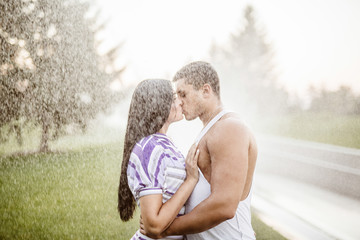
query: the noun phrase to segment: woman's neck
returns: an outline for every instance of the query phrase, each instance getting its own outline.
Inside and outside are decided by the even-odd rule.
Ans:
[[[159,133],[166,134],[169,127],[170,123],[166,122],[165,123],[162,128],[157,132]]]

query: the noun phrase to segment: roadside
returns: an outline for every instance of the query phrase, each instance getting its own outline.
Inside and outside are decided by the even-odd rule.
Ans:
[[[351,240],[360,239],[360,231],[358,227],[358,222],[360,218],[360,201],[358,193],[359,186],[360,150],[316,143],[268,136],[258,138],[260,150],[254,182],[254,191],[253,206],[261,219],[288,238],[293,239],[346,239]]]

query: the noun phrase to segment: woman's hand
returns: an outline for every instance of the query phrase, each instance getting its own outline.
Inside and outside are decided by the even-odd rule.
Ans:
[[[186,165],[186,173],[187,179],[192,179],[196,180],[196,182],[198,181],[199,177],[198,165],[197,164],[199,156],[199,150],[196,143],[194,143],[189,150],[185,161]]]

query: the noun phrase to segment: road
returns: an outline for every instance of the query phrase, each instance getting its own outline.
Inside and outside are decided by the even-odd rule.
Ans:
[[[254,182],[254,189],[253,206],[263,220],[290,239],[360,239],[360,150],[346,148],[323,144],[270,136],[258,136],[259,154]]]

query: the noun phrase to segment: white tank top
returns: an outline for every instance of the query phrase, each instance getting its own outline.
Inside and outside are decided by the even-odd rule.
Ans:
[[[255,239],[254,232],[251,225],[251,215],[250,206],[251,200],[252,190],[250,190],[249,194],[245,200],[239,202],[234,218],[227,220],[216,226],[210,229],[200,233],[194,234],[188,234],[187,237],[188,240],[218,239],[224,239],[228,240],[235,239],[251,240]],[[210,196],[211,192],[210,185],[199,168],[200,173],[199,180],[193,191],[186,203],[185,213],[188,213],[204,200]],[[230,111],[224,110],[214,117],[199,134],[195,142],[198,143],[211,127],[224,115]]]

